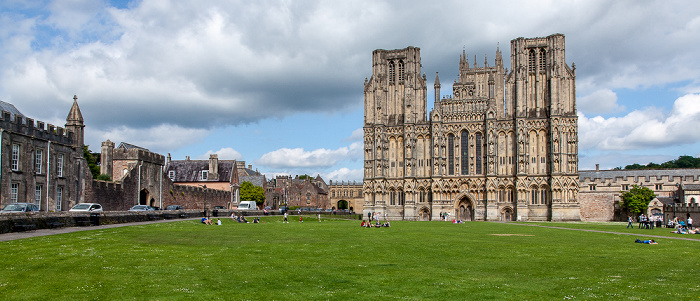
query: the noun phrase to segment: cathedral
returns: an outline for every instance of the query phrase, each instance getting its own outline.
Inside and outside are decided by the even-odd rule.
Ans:
[[[490,65],[486,59],[481,66],[475,61],[471,64],[463,51],[459,61],[459,75],[452,86],[452,95],[440,98],[440,80],[436,73],[434,88],[435,102],[428,116],[426,75],[421,73],[420,49],[415,47],[395,50],[375,50],[372,55],[372,76],[364,84],[364,214],[377,212],[392,220],[438,220],[441,216],[464,221],[565,221],[580,220],[577,137],[577,120],[575,88],[575,65],[569,66],[565,60],[565,37],[561,33],[544,37],[515,39],[511,41],[511,71],[505,69],[501,52],[497,48],[494,65]]]

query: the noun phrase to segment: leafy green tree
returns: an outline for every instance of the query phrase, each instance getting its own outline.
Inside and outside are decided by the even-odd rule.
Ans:
[[[637,214],[643,212],[647,209],[649,204],[656,196],[652,190],[646,187],[641,187],[637,185],[633,185],[629,191],[622,192],[620,196],[621,202],[621,207],[629,212],[631,212],[636,215]]]
[[[253,185],[251,182],[245,181],[240,184],[240,196],[241,200],[250,201],[255,201],[258,206],[262,205],[265,200],[265,192],[263,188],[258,186]]]
[[[89,146],[88,145],[84,145],[83,150],[83,154],[88,164],[88,167],[91,172],[93,179],[97,179],[100,174],[100,168],[97,164],[97,160],[95,154],[94,154],[89,150]]]

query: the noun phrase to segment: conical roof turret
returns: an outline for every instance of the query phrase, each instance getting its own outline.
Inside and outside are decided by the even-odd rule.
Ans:
[[[74,101],[66,120],[68,124],[72,125],[83,124],[84,120],[77,102],[77,95],[74,95]]]

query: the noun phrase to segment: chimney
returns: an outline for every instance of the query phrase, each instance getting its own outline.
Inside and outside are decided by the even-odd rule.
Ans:
[[[252,164],[249,164],[248,166],[249,167],[247,168],[252,170]]]
[[[595,164],[596,168],[596,172],[599,172],[600,171],[599,166],[599,164]]]
[[[211,177],[215,179],[218,179],[218,155],[216,154],[210,154],[209,163],[209,177]]]

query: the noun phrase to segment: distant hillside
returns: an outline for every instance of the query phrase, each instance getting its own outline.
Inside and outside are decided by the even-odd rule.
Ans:
[[[646,165],[641,165],[637,163],[625,166],[624,170],[631,170],[654,169],[668,169],[691,168],[700,168],[700,158],[696,158],[691,156],[681,156],[677,158],[679,159],[672,160],[659,164],[651,162]],[[615,169],[623,169],[619,167]]]

